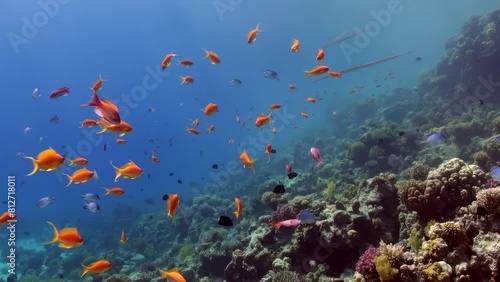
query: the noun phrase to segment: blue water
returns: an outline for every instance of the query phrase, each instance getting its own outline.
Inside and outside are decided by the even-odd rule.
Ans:
[[[356,28],[364,29],[367,22],[374,21],[371,12],[386,9],[387,1],[237,1],[73,1],[57,2],[58,11],[48,16],[42,8],[44,1],[1,1],[0,6],[0,56],[3,142],[0,162],[3,176],[16,175],[17,181],[18,240],[28,237],[24,232],[29,232],[37,240],[48,240],[52,235],[46,221],[50,220],[59,226],[79,224],[82,233],[91,233],[93,224],[100,221],[109,222],[108,216],[117,204],[130,204],[146,211],[165,211],[165,203],[160,200],[164,193],[179,193],[184,200],[203,190],[199,188],[211,183],[226,164],[237,162],[242,149],[247,149],[253,159],[266,160],[263,141],[257,146],[247,145],[249,138],[258,137],[259,131],[254,124],[257,115],[270,112],[268,108],[271,103],[281,103],[293,117],[275,120],[276,126],[283,129],[269,139],[278,153],[290,150],[293,143],[332,126],[331,111],[342,113],[349,111],[353,104],[381,94],[374,86],[374,76],[382,77],[392,70],[398,78],[386,83],[390,88],[414,86],[421,72],[435,65],[442,56],[446,39],[458,34],[463,23],[469,16],[480,15],[499,6],[496,1],[466,2],[456,5],[454,1],[400,1],[400,11],[363,47],[349,57],[343,54],[340,44],[327,48],[324,63],[334,70],[340,70],[410,50],[417,52],[380,65],[347,74],[339,80],[330,79],[314,84],[314,78],[305,79],[303,71],[314,67],[317,49],[345,31],[351,32]],[[100,96],[116,101],[123,118],[133,126],[134,132],[126,136],[127,145],[115,145],[116,134],[97,135],[94,130],[78,128],[84,118],[97,118],[92,107],[81,107],[92,98],[90,88],[100,73],[105,80]],[[33,169],[30,160],[16,157],[18,151],[34,157],[49,146],[68,157],[74,151],[90,160],[87,168],[98,172],[99,180],[65,188],[67,167],[55,172],[38,172],[31,177],[24,176]],[[126,189],[124,197],[101,196],[101,213],[93,214],[83,208],[80,192],[104,193],[102,188],[116,185]],[[173,51],[178,55],[167,69],[150,82],[154,84],[144,97],[127,105],[124,97],[131,94],[156,72],[164,56]],[[131,158],[145,171],[140,179],[114,181],[114,171],[108,162],[121,166]],[[27,36],[23,34],[24,18],[33,24],[36,15],[43,17],[44,13],[48,20]],[[51,91],[63,86],[71,86],[71,95],[52,100],[47,97]],[[202,47],[215,51],[223,62],[219,65],[212,65],[205,59]],[[220,112],[206,118],[200,110],[210,101],[219,104]],[[43,210],[35,207],[36,199],[50,195],[55,197],[55,202]],[[246,34],[259,23],[262,31],[252,45],[246,43]],[[185,131],[195,117],[200,119],[200,136],[194,136]],[[285,164],[257,162],[256,173],[260,174]],[[268,80],[261,75],[264,68],[278,71],[280,81]],[[251,170],[244,170],[231,177],[232,181],[243,181],[254,176]],[[301,40],[301,49],[297,54],[289,51],[293,37]],[[192,75],[196,81],[193,85],[180,85],[180,75]],[[351,89],[367,82],[361,96],[345,94]],[[195,63],[191,68],[177,66],[177,59],[192,59]],[[316,91],[323,100],[309,105],[304,98],[314,96]],[[151,148],[155,150],[162,163],[154,165],[150,159]],[[243,81],[242,85],[232,86],[227,82],[235,77]],[[208,124],[215,124],[216,130],[208,136],[205,131]],[[23,44],[12,43],[13,36],[25,37]],[[48,121],[56,113],[61,119],[57,125]],[[31,95],[37,86],[42,96],[35,100]],[[217,172],[210,167],[213,163],[224,164]],[[231,196],[232,187],[218,185]],[[307,120],[299,116],[302,110],[310,114]],[[246,126],[236,123],[236,115],[246,122]],[[288,91],[288,84],[297,85],[297,91]],[[414,63],[415,55],[424,58],[420,64]],[[145,198],[155,199],[154,205],[144,203]],[[34,130],[28,136],[23,133],[28,126]],[[157,138],[154,142],[145,142],[146,137]],[[102,150],[106,141],[109,145],[108,151]],[[236,139],[233,145],[228,144],[228,139]],[[154,113],[147,112],[150,107],[157,109]],[[86,150],[82,149],[84,144],[91,144]]]

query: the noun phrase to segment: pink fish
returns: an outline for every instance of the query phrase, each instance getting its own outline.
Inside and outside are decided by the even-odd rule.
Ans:
[[[81,106],[94,106],[96,107],[94,111],[99,116],[106,121],[113,124],[121,124],[121,119],[119,114],[118,107],[114,103],[108,100],[100,98],[94,90],[94,94],[92,100],[86,104]]]
[[[59,88],[50,93],[49,98],[54,99],[59,97],[64,96],[70,93],[70,87],[62,87],[60,88]]]
[[[296,227],[302,223],[303,222],[299,219],[289,219],[291,220],[286,220],[274,223],[272,224],[278,229],[280,229],[281,226],[290,227]]]
[[[311,150],[310,157],[316,161],[317,163],[317,168],[319,168],[323,163],[323,162],[320,151],[318,148],[312,147],[311,146]]]
[[[289,173],[293,172],[293,167],[291,165],[287,164],[286,164],[285,168],[286,168],[287,173]]]

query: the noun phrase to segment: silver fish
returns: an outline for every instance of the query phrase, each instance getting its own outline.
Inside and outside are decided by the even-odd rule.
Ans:
[[[99,204],[95,202],[86,202],[84,206],[84,209],[88,209],[90,211],[94,213],[99,212],[100,210]]]
[[[97,194],[93,193],[82,193],[81,196],[84,200],[86,202],[97,202],[101,199],[100,198]]]
[[[44,208],[46,207],[53,202],[54,202],[54,197],[52,196],[48,196],[46,197],[41,198],[37,201],[36,206],[39,208]]]

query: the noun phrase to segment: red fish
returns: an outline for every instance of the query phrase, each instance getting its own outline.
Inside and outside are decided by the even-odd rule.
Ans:
[[[118,108],[114,103],[108,100],[100,98],[94,90],[92,100],[86,104],[81,106],[94,106],[96,107],[94,111],[99,116],[106,121],[112,124],[120,124],[121,120],[119,113]]]
[[[70,93],[70,87],[62,87],[60,88],[59,88],[50,93],[49,98],[54,99],[59,97],[64,96]]]

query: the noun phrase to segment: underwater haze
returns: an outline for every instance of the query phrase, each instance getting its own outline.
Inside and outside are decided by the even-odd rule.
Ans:
[[[484,208],[483,220],[499,220],[495,207],[480,203],[487,193],[495,197],[500,145],[499,97],[500,17],[498,1],[417,1],[407,0],[361,1],[261,1],[239,0],[183,1],[85,1],[65,0],[9,1],[0,2],[0,60],[4,131],[1,165],[5,183],[0,195],[0,281],[370,281],[444,281],[500,281],[491,259],[497,262],[495,247],[481,242],[500,240],[499,229],[475,227],[462,242],[446,242],[450,248],[463,245],[470,250],[455,261],[424,257],[420,246],[406,245],[413,238],[423,238],[427,228],[448,222],[465,225],[464,212]],[[407,251],[413,260],[399,257],[389,264],[387,247],[396,253]],[[452,172],[462,176],[458,186],[447,189]],[[478,275],[469,261],[475,260],[488,271]],[[432,195],[428,195],[433,178],[443,181]],[[467,270],[457,270],[461,262]]]

